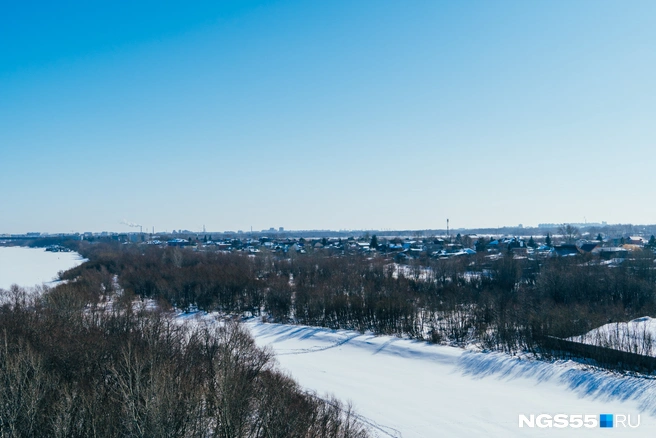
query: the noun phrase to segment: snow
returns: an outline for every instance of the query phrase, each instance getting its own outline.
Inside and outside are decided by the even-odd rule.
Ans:
[[[623,351],[652,356],[656,355],[656,319],[646,316],[626,322],[609,323],[595,329],[581,336],[576,336],[568,339],[571,341],[611,348]]]
[[[0,247],[0,289],[9,289],[13,283],[23,287],[32,287],[36,285],[46,284],[52,286],[60,270],[68,270],[86,261],[76,252],[47,252],[43,249],[20,247]]]
[[[332,393],[342,400],[351,400],[358,412],[379,437],[447,437],[580,436],[607,435],[607,429],[530,429],[518,427],[518,414],[594,414],[598,417],[599,413],[630,414],[633,419],[641,413],[641,426],[637,429],[611,429],[613,436],[653,436],[656,431],[656,380],[620,375],[589,369],[571,361],[547,362],[514,357],[501,353],[483,353],[387,336],[377,336],[349,331],[335,331],[323,328],[264,323],[254,318],[245,323],[254,336],[258,345],[272,347],[281,368],[289,373],[304,387],[322,394]]]

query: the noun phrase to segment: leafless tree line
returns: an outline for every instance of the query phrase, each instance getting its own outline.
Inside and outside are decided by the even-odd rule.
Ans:
[[[128,294],[160,299],[162,303],[182,307],[194,304],[201,309],[257,315],[264,313],[277,321],[407,336],[434,341],[462,345],[474,341],[490,349],[509,351],[526,350],[540,352],[540,339],[546,336],[565,338],[581,335],[608,322],[624,321],[656,313],[656,275],[653,252],[638,252],[619,266],[611,268],[588,256],[535,260],[516,258],[510,254],[494,259],[480,255],[444,260],[427,259],[412,261],[405,269],[395,269],[385,258],[372,258],[356,254],[339,257],[320,251],[290,259],[284,255],[262,253],[256,257],[239,254],[204,253],[172,248],[105,248],[97,246],[91,251],[80,248],[91,261],[65,274],[66,278],[76,278],[98,289],[106,288],[112,275],[117,274],[121,286]],[[632,345],[631,351],[652,351],[650,345]],[[611,340],[603,345],[621,349],[620,340]]]

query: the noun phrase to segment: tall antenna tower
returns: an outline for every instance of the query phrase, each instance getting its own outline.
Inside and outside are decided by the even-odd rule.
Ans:
[[[447,217],[447,237],[449,237],[449,220]]]

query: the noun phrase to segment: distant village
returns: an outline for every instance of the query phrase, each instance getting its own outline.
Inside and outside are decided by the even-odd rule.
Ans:
[[[183,247],[198,251],[246,252],[253,254],[263,252],[278,253],[290,256],[318,252],[335,256],[359,253],[374,257],[385,257],[401,263],[421,259],[443,259],[481,255],[492,259],[511,255],[515,259],[545,257],[568,257],[589,255],[611,266],[619,265],[634,252],[645,250],[656,251],[656,226],[610,225],[605,224],[543,224],[536,228],[512,227],[476,230],[373,231],[331,231],[321,230],[299,231],[287,231],[282,228],[273,228],[256,232],[223,232],[217,233],[176,230],[170,233],[154,233],[139,232],[119,233],[115,232],[54,234],[30,233],[9,235],[0,233],[0,245],[11,245],[37,241],[47,251],[58,252],[71,251],[60,242],[67,240],[84,240],[90,242],[113,241],[127,245],[153,245],[165,247]]]

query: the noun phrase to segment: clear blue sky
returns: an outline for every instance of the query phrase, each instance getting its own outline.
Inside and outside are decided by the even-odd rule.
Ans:
[[[441,228],[450,217],[452,228],[589,221],[656,223],[655,185],[656,107],[656,1],[370,1],[239,1],[177,2],[155,1],[3,2],[0,12],[0,233],[124,230],[123,219],[160,230],[185,229],[231,230],[255,228],[406,229]]]

